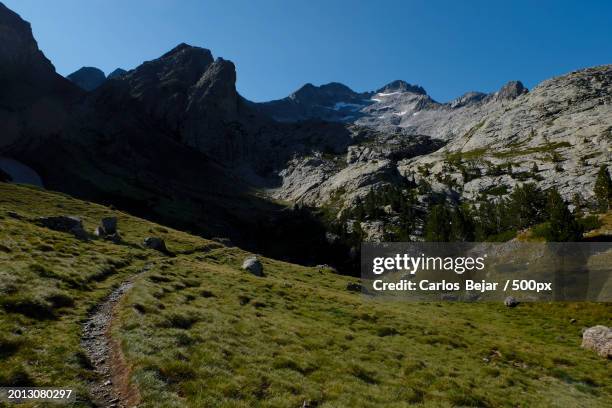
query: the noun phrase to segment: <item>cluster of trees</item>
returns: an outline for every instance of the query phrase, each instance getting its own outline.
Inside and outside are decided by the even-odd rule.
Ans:
[[[425,227],[425,239],[429,241],[504,241],[515,236],[517,231],[536,226],[534,233],[550,242],[567,242],[578,241],[582,238],[583,228],[557,190],[553,188],[543,192],[533,184],[525,184],[518,187],[505,198],[492,202],[483,198],[471,206],[465,205],[454,208],[447,204],[440,204],[432,208]]]
[[[469,241],[505,241],[515,237],[518,231],[531,228],[534,235],[542,237],[550,242],[565,242],[580,241],[584,230],[580,208],[582,204],[573,203],[576,208],[573,213],[569,209],[568,204],[555,188],[543,191],[534,184],[528,183],[517,187],[505,197],[491,200],[489,196],[483,194],[476,202],[453,205],[447,202],[445,197],[437,196],[426,183],[420,184],[406,182],[404,185],[388,185],[376,190],[371,191],[351,208],[343,211],[328,228],[348,245],[357,246],[366,237],[360,225],[365,220],[383,220],[390,215],[397,217],[398,222],[387,226],[387,240],[406,241],[415,234],[424,223],[423,233],[425,240],[442,242]],[[602,166],[598,173],[595,189],[595,207],[602,212],[608,211],[612,206],[612,181],[606,166]],[[416,198],[420,195],[426,195],[430,210],[426,213],[424,207]]]

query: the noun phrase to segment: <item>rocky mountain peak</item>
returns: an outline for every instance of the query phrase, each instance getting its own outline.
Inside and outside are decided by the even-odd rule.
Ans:
[[[408,92],[423,95],[427,94],[424,88],[420,86],[410,84],[402,80],[396,80],[387,84],[381,88],[376,91],[376,93],[406,92]]]
[[[333,82],[319,86],[315,86],[309,82],[289,96],[289,98],[299,102],[301,101],[308,102],[315,100],[330,99],[339,100],[347,98],[354,98],[357,94],[347,86],[343,84],[335,82]]]
[[[487,94],[480,92],[471,91],[466,93],[459,97],[449,103],[451,108],[457,108],[474,104],[479,102],[483,100],[487,95]]]
[[[519,81],[510,81],[504,85],[496,94],[497,99],[502,100],[512,100],[523,94],[527,93],[528,89]]]
[[[67,76],[67,80],[68,79],[82,89],[87,91],[91,91],[95,89],[101,85],[106,81],[106,77],[103,71],[97,68],[93,67],[83,67],[78,70]]]
[[[127,75],[127,77],[135,78],[139,77],[148,81],[155,82],[160,81],[164,82],[170,80],[179,82],[185,85],[194,85],[214,61],[211,50],[182,43],[177,46],[157,59],[145,62]]]
[[[0,3],[0,79],[5,79],[14,75],[18,75],[22,77],[26,75],[37,80],[39,83],[41,78],[52,76],[55,72],[55,68],[39,49],[38,45],[33,36],[30,24],[22,19],[18,14],[7,8],[4,4]]]
[[[113,71],[107,76],[107,79],[111,79],[118,78],[122,76],[127,73],[127,71],[121,68],[118,68]]]

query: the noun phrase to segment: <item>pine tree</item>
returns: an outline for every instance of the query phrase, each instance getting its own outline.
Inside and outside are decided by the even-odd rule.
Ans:
[[[460,206],[452,212],[451,221],[451,226],[450,241],[470,242],[474,241],[474,225],[472,216],[467,206]]]
[[[452,225],[451,212],[445,204],[438,204],[431,208],[425,227],[425,240],[432,242],[448,242],[451,237]]]
[[[550,242],[576,242],[581,240],[582,236],[582,228],[578,223],[573,215],[569,210],[566,203],[560,195],[557,190],[553,188],[548,193],[547,212],[549,216],[548,227],[545,236],[546,240]]]
[[[612,181],[606,165],[602,165],[598,173],[594,189],[595,197],[596,197],[598,210],[601,212],[606,212],[610,208],[612,199]]]
[[[543,221],[545,217],[544,211],[546,206],[546,195],[532,183],[528,183],[521,186],[516,187],[513,192],[509,195],[507,205],[507,215],[509,223],[516,229],[523,229]]]

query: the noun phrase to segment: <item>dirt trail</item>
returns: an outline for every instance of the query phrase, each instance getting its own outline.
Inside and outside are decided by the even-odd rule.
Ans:
[[[129,381],[130,371],[122,353],[119,343],[111,338],[111,330],[117,305],[125,294],[132,288],[136,279],[150,269],[153,265],[147,264],[142,271],[123,282],[101,303],[97,306],[84,324],[81,344],[92,365],[95,372],[99,374],[99,380],[90,384],[90,391],[93,401],[99,406],[107,408],[129,408],[137,405],[139,398],[138,390]]]

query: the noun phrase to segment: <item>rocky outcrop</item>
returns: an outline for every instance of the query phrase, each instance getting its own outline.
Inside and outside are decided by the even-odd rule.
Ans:
[[[612,328],[600,325],[585,329],[583,333],[582,347],[594,351],[602,357],[610,359],[612,358]]]
[[[87,239],[88,235],[84,229],[81,218],[74,216],[51,216],[47,217],[42,217],[37,220],[37,224],[56,231],[69,233],[80,239]]]
[[[242,269],[247,271],[256,276],[260,277],[264,276],[263,270],[263,266],[261,262],[257,257],[253,256],[252,256],[245,259],[242,265]]]
[[[67,80],[68,79],[80,88],[86,91],[91,91],[97,88],[101,85],[106,81],[106,77],[103,71],[97,68],[93,67],[83,67],[78,70],[67,76]]]

